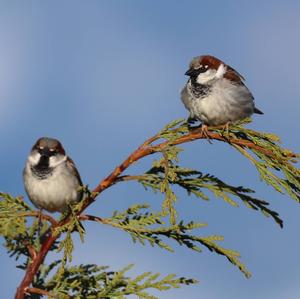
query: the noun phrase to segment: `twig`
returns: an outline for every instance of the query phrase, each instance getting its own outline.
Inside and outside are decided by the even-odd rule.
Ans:
[[[103,218],[96,216],[85,214],[84,215],[80,215],[78,216],[79,220],[86,221],[86,220],[93,221],[105,224],[108,222]]]
[[[22,212],[24,213],[19,213],[14,216],[17,217],[33,217],[40,218],[47,221],[51,223],[52,227],[54,228],[58,226],[58,222],[52,217],[49,215],[38,212]]]
[[[28,293],[43,295],[48,296],[49,298],[53,298],[55,297],[48,292],[44,290],[38,288],[32,287],[28,288],[30,287],[26,288],[25,292]]]
[[[79,220],[86,221],[86,220],[90,221],[94,221],[103,224],[111,225],[110,226],[119,228],[124,229],[124,226],[123,226],[118,223],[113,221],[109,221],[109,219],[102,218],[97,216],[90,215],[84,214],[86,215],[81,215],[79,216]],[[153,233],[160,232],[161,230],[160,228],[154,229],[149,229],[142,227],[141,228],[137,227],[136,228],[126,229],[129,231],[143,233]]]
[[[118,179],[118,181],[125,181],[136,180],[140,180],[145,179],[146,176],[144,175],[122,175],[124,176],[119,176]]]

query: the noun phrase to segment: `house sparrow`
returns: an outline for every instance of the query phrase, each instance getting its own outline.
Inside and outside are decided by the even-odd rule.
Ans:
[[[217,126],[224,125],[228,126],[229,123],[241,120],[250,116],[254,113],[263,114],[260,110],[255,107],[253,96],[244,83],[244,78],[234,69],[217,58],[209,55],[195,57],[191,60],[189,70],[184,74],[190,77],[188,81],[181,92],[181,99],[187,109],[190,113],[189,121],[200,120],[204,126]]]
[[[35,143],[28,157],[25,168],[23,172],[24,185],[29,198],[35,206],[40,209],[44,209],[50,212],[63,212],[68,210],[69,204],[80,201],[82,197],[82,193],[79,189],[82,185],[82,181],[73,161],[66,155],[64,149],[59,141],[55,139],[44,137],[42,137]]]

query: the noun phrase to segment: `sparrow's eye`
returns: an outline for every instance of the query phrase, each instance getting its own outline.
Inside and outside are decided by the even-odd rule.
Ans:
[[[203,73],[207,71],[208,67],[208,65],[200,65],[199,69],[197,70],[201,73]]]
[[[50,151],[50,155],[52,156],[58,154],[58,150],[53,148],[50,148],[49,151]]]
[[[43,153],[44,147],[41,147],[41,146],[37,148],[37,150],[41,155],[42,151]]]

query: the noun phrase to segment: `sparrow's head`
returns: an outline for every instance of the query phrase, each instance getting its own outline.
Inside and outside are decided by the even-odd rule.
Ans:
[[[192,83],[196,83],[204,85],[213,83],[216,79],[225,78],[229,80],[235,84],[243,84],[244,77],[240,74],[234,69],[219,59],[213,56],[207,55],[203,55],[205,56],[200,56],[193,58],[190,64],[189,69],[185,74],[191,78]]]
[[[43,137],[38,139],[32,148],[31,152],[29,156],[29,161],[33,167],[43,168],[43,169],[56,167],[67,159],[64,149],[61,144],[58,140],[51,138]]]
[[[207,55],[203,55],[205,56],[200,56],[193,58],[189,66],[189,70],[184,74],[191,78],[192,82],[200,84],[208,84],[213,81],[211,80],[222,78],[226,72],[227,68],[226,64],[222,62],[222,61],[215,57]]]

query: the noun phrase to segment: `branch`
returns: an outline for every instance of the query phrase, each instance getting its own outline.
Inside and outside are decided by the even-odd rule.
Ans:
[[[93,221],[100,223],[105,224],[108,222],[103,218],[96,216],[86,214],[82,215],[84,214],[78,216],[79,220],[86,221],[86,220]]]
[[[300,171],[295,169],[289,162],[293,162],[291,159],[300,157],[290,151],[280,149],[278,152],[278,147],[275,143],[275,137],[270,134],[264,134],[245,129],[241,125],[230,126],[230,128],[226,137],[220,128],[208,128],[208,137],[212,140],[218,140],[233,145],[239,149],[248,149],[265,161],[275,169],[279,167],[284,173],[288,177],[287,181],[280,181],[280,187],[294,189],[288,193],[294,198],[298,198],[300,177]],[[131,165],[142,158],[158,152],[162,152],[167,149],[173,146],[194,141],[194,140],[206,138],[198,127],[190,129],[187,124],[182,121],[175,121],[167,126],[160,132],[147,140],[131,154],[104,179],[97,185],[87,198],[84,199],[79,210],[76,212],[79,216],[89,205],[93,203],[98,195],[111,186],[118,182],[120,175]],[[24,299],[25,291],[32,282],[34,277],[48,252],[53,244],[60,235],[51,232],[42,245],[40,250],[33,261],[28,267],[25,275],[17,290],[15,299]],[[68,215],[57,224],[57,228],[63,226],[69,223],[72,219],[72,215]],[[266,175],[257,164],[255,165],[262,175]],[[153,144],[158,141],[163,138],[163,141]]]
[[[38,288],[32,287],[26,289],[26,293],[30,293],[34,294],[43,295],[47,296],[49,298],[53,298],[55,297],[48,292],[44,290]]]
[[[32,260],[34,260],[36,258],[36,254],[37,254],[35,249],[34,248],[28,241],[29,240],[27,240],[23,242],[24,244],[27,248],[29,254]]]
[[[52,228],[54,228],[58,226],[58,222],[52,217],[50,215],[44,214],[40,212],[26,212],[22,213],[19,213],[14,216],[17,217],[31,217],[40,218],[49,222],[52,226]]]

